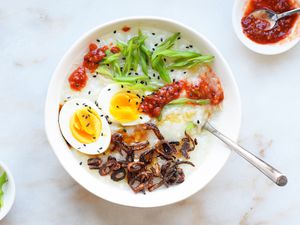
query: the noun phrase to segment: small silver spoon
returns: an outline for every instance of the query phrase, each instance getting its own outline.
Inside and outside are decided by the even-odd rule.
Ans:
[[[269,30],[273,28],[279,19],[283,18],[284,17],[292,15],[296,13],[300,12],[300,8],[298,8],[278,14],[271,10],[266,9],[262,9],[256,10],[249,15],[249,16],[253,16],[254,18],[267,21],[268,23],[264,30]]]
[[[249,152],[227,137],[220,132],[216,129],[208,122],[206,122],[203,127],[204,129],[208,131],[214,135],[222,141],[231,149],[241,156],[254,166],[264,174],[271,180],[276,184],[279,186],[284,186],[286,185],[288,180],[287,177],[280,172],[276,169],[261,159]]]

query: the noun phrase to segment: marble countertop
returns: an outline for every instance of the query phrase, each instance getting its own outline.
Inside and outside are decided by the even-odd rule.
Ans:
[[[300,76],[299,72],[300,44],[286,53],[276,56],[264,56],[256,54],[245,48],[238,40],[233,31],[231,23],[231,12],[233,0],[224,1],[220,0],[209,1],[199,0],[162,0],[140,1],[136,0],[120,1],[115,0],[105,1],[76,0],[64,1],[14,0],[6,1],[2,0],[0,4],[0,56],[1,60],[0,91],[1,106],[0,117],[1,124],[0,139],[0,159],[10,167],[15,178],[17,191],[16,201],[10,213],[0,224],[10,225],[59,224],[143,224],[163,224],[248,225],[300,225],[300,214],[299,143],[300,107],[299,100],[295,100],[300,94]],[[78,37],[88,30],[99,24],[121,17],[139,15],[151,15],[168,17],[186,24],[207,36],[219,49],[228,61],[235,75],[241,93],[243,117],[240,138],[241,144],[285,172],[289,178],[289,185],[281,189],[274,185],[256,170],[233,153],[226,165],[213,181],[200,192],[182,202],[161,208],[141,209],[119,206],[98,198],[81,187],[65,172],[48,144],[44,129],[44,105],[48,83],[55,68],[64,53]]]

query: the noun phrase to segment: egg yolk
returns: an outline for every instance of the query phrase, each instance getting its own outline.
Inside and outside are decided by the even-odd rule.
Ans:
[[[122,122],[129,122],[138,119],[139,115],[138,107],[139,107],[141,101],[138,95],[133,93],[123,92],[119,92],[112,97],[110,104],[110,113],[117,121]]]
[[[70,126],[71,132],[74,138],[81,143],[86,144],[88,144],[96,141],[100,135],[101,129],[102,129],[102,125],[101,120],[98,113],[96,111],[89,107],[85,107],[77,110],[73,115],[70,122]]]

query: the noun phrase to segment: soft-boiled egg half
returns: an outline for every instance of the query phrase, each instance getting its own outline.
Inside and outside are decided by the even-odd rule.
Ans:
[[[111,84],[102,89],[102,90],[97,101],[99,106],[108,117],[110,121],[119,123],[125,126],[130,126],[145,123],[151,119],[148,115],[144,114],[139,111],[139,106],[142,100],[142,94],[134,90],[130,90],[123,85],[117,84]]]
[[[63,135],[67,142],[73,147],[83,153],[88,154],[99,154],[105,151],[108,147],[110,143],[111,137],[111,133],[109,125],[100,109],[92,102],[88,100],[84,99],[74,99],[65,103],[62,108],[59,115],[59,124]]]

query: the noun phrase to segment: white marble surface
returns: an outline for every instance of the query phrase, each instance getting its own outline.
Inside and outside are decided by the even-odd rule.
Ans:
[[[231,10],[234,0],[154,0],[140,1],[136,0],[124,1],[112,0],[108,1],[74,0],[70,1],[8,0],[0,0],[0,96],[1,102],[0,119],[1,123],[0,138],[0,157],[11,169],[15,177],[17,188],[17,196],[12,211],[0,224],[10,225],[53,224],[156,224],[247,225],[300,225],[300,193],[299,165],[300,151],[299,146],[300,104],[298,98],[300,94],[300,75],[299,70],[300,44],[285,54],[274,56],[262,56],[251,52],[239,42],[233,32],[231,21]],[[153,15],[173,18],[190,26],[206,35],[220,50],[228,61],[236,77],[242,98],[243,116],[240,143],[286,172],[289,177],[288,187],[280,188],[275,186],[257,171],[233,154],[224,168],[212,182],[202,191],[182,202],[162,208],[140,209],[118,206],[95,197],[80,186],[65,172],[48,144],[44,130],[44,103],[48,83],[55,67],[64,53],[76,39],[88,30],[97,25],[122,16]]]

